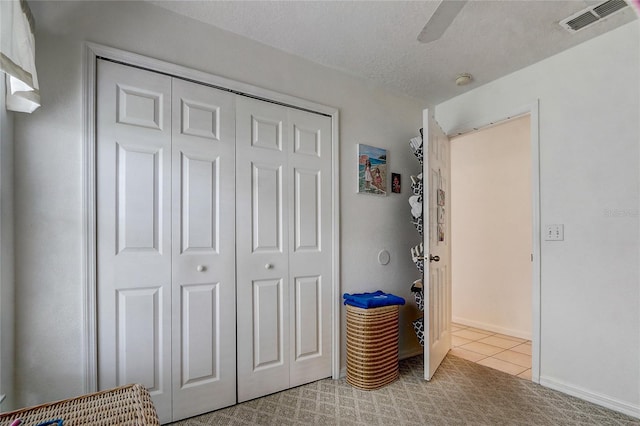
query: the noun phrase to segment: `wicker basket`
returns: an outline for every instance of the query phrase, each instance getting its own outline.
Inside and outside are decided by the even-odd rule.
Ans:
[[[358,388],[368,390],[377,389],[394,381],[399,377],[398,358],[398,344],[399,306],[395,305],[376,308],[364,309],[347,305],[347,316],[346,320],[347,332],[347,382]]]
[[[0,413],[0,426],[10,425],[16,419],[22,419],[21,426],[28,426],[37,425],[46,421],[56,419],[62,419],[64,426],[89,425],[99,426],[116,425],[128,425],[132,426],[145,425],[159,426],[160,424],[155,408],[147,391],[142,385],[134,384],[60,401],[4,413]]]

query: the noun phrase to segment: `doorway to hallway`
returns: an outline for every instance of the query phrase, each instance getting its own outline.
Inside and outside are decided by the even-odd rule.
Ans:
[[[452,354],[493,368],[531,379],[532,303],[533,216],[532,193],[531,118],[527,114],[451,138],[451,201],[452,281]]]

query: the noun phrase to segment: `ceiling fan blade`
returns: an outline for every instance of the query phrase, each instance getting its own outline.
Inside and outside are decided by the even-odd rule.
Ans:
[[[442,0],[429,20],[423,28],[417,38],[418,41],[422,43],[427,43],[432,42],[440,38],[466,4],[468,0]]]

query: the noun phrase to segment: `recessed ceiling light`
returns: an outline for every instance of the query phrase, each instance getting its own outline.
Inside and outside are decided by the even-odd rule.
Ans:
[[[455,80],[456,85],[461,86],[469,84],[472,80],[472,75],[468,73],[462,73],[457,76]]]

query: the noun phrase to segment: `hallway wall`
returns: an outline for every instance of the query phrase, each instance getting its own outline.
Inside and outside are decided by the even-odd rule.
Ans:
[[[451,222],[452,244],[452,314],[454,322],[531,340],[531,256],[532,245],[530,119],[527,115],[478,131],[451,138]]]

